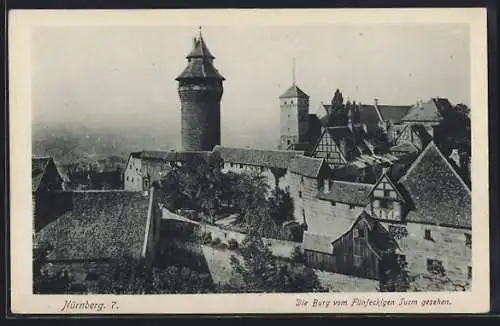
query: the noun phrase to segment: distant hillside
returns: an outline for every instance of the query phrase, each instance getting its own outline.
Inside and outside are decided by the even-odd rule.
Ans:
[[[146,127],[135,130],[119,130],[118,128],[103,130],[98,130],[75,124],[69,125],[47,124],[38,124],[33,126],[32,133],[32,147],[33,155],[46,155],[54,157],[59,164],[66,164],[72,162],[103,159],[112,156],[116,156],[127,157],[131,151],[138,151],[145,148],[152,149],[168,150],[175,146],[178,138],[176,134],[161,130],[154,131]]]

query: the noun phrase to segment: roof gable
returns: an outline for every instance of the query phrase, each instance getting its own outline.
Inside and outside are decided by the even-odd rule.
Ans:
[[[401,193],[398,188],[393,182],[389,176],[387,172],[381,175],[379,179],[375,184],[370,192],[369,196],[373,196],[375,191],[376,190],[380,189],[380,184],[384,183],[390,186],[390,190],[392,190],[396,193],[397,197],[393,199],[405,202],[406,201],[404,197]]]
[[[471,228],[471,191],[449,162],[433,142],[430,142],[425,149],[413,163],[399,182],[404,188],[410,197],[414,205],[415,210],[408,212],[407,221]]]

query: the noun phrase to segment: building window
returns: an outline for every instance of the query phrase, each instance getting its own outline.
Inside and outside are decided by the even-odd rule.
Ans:
[[[467,275],[468,279],[472,279],[472,268],[473,267],[469,266],[467,268]]]
[[[471,234],[467,233],[463,234],[465,235],[465,243],[467,247],[471,248],[472,244],[472,239]]]
[[[134,180],[132,176],[131,178],[131,182],[135,181]]]
[[[299,191],[298,194],[299,198],[302,198],[302,191]]]
[[[425,229],[425,234],[424,238],[427,240],[432,240],[431,230],[427,229]]]
[[[284,101],[285,106],[287,103],[287,101]]]
[[[408,233],[406,227],[402,226],[400,226],[390,225],[388,229],[389,229],[389,232],[394,239],[400,239],[408,235]]]
[[[390,197],[390,195],[391,191],[389,190],[383,190],[384,196],[385,197]]]
[[[126,180],[129,181],[129,176],[128,177],[127,175]]]
[[[336,202],[332,201],[331,202],[331,206],[336,206]]]
[[[303,185],[304,181],[304,176],[301,176],[301,182]]]
[[[349,209],[354,209],[355,207],[355,205],[351,204],[349,205]]]
[[[444,274],[445,268],[444,270],[443,262],[439,260],[435,259],[427,259],[427,271],[434,274]]]
[[[293,100],[291,100],[290,104],[294,104]]]
[[[379,207],[384,209],[388,208],[388,200],[384,199],[380,199],[379,202],[379,204],[380,202]]]
[[[240,169],[243,169],[244,165],[243,167],[243,164],[240,164],[239,168],[240,166]]]

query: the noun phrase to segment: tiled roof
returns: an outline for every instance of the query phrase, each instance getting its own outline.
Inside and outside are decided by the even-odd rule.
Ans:
[[[206,58],[213,59],[215,58],[210,52],[201,34],[201,32],[197,39],[196,37],[194,40],[193,44],[193,48],[186,58]]]
[[[190,160],[196,159],[200,159],[207,160],[211,153],[210,151],[163,151],[145,150],[140,153],[140,158],[144,160],[152,160],[171,161],[175,161],[184,162]]]
[[[379,179],[383,172],[383,166],[379,163],[374,163],[362,167],[358,167],[353,164],[337,169],[331,171],[331,176],[334,180],[354,182],[369,184],[374,184]],[[414,153],[403,156],[392,162],[388,168],[388,175],[395,183],[405,174],[407,170],[416,158],[418,154]]]
[[[215,57],[211,54],[207,47],[203,38],[200,33],[199,37],[194,39],[193,49],[192,50],[187,57],[188,59],[188,64],[184,70],[184,71],[175,79],[179,81],[183,79],[190,78],[211,78],[219,80],[226,80],[218,71],[213,65],[212,61]]]
[[[376,109],[375,106],[371,105],[362,104],[358,106],[360,123],[364,124],[366,125],[369,132],[371,133],[375,131],[379,128],[377,124],[381,121]]]
[[[283,93],[280,97],[281,98],[309,98],[309,96],[304,92],[296,85],[294,84]]]
[[[333,253],[333,248],[332,244],[336,239],[334,235],[330,235],[314,233],[306,231],[303,234],[303,240],[302,245],[304,250],[310,250],[318,252],[326,253],[331,254]]]
[[[350,159],[365,154],[371,154],[372,152],[368,144],[366,139],[366,135],[363,129],[354,127],[352,130],[346,126],[339,126],[337,127],[330,127],[326,128],[326,132],[328,132],[334,141],[338,144],[345,141],[346,145],[346,153],[343,154]]]
[[[100,259],[119,258],[126,254],[139,257],[144,241],[149,202],[149,198],[143,197],[141,193],[124,191],[85,191],[72,193],[73,209],[46,226],[35,235],[35,243],[49,242],[53,248],[52,257],[57,260]]]
[[[471,228],[471,195],[470,190],[457,173],[448,161],[432,141],[414,162],[400,181],[412,200],[414,205],[414,210],[410,211],[407,217],[408,222],[409,221]]]
[[[239,164],[268,167],[281,168],[287,169],[291,160],[298,155],[303,154],[303,152],[297,151],[285,151],[271,150],[255,149],[239,148],[225,147],[218,145],[214,147],[214,152],[218,151],[225,162]]]
[[[414,153],[418,152],[418,148],[417,148],[411,143],[402,143],[404,144],[397,145],[390,148],[390,152],[397,153],[399,156],[399,153],[403,153],[405,154],[410,153]]]
[[[300,175],[312,178],[318,178],[322,168],[328,169],[328,167],[323,159],[299,155],[292,159],[289,165],[289,171]]]
[[[46,168],[51,159],[50,157],[33,157],[32,160],[32,192],[36,191],[37,190],[44,175],[45,171]]]
[[[411,110],[400,120],[405,121],[409,121],[430,122],[437,122],[442,121],[443,117],[440,111],[440,106],[435,99],[430,99],[432,100],[426,102],[419,106],[413,106]]]
[[[180,75],[175,79],[179,81],[183,79],[192,78],[211,78],[219,80],[226,80],[213,65],[209,62],[197,59],[193,59],[186,67]]]
[[[350,204],[360,206],[366,206],[369,202],[368,196],[373,186],[372,184],[357,183],[353,182],[337,181],[333,181],[330,186],[329,192],[325,194],[326,193],[321,193],[317,196],[321,199],[347,204]]]
[[[400,123],[402,119],[409,111],[412,107],[411,105],[405,105],[407,106],[401,105],[396,106],[394,105],[377,105],[377,107],[384,121],[390,121],[394,123]]]

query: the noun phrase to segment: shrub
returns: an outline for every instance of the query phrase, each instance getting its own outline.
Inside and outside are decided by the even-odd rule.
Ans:
[[[230,239],[228,242],[228,249],[233,250],[238,249],[239,245],[238,241],[234,239]]]
[[[293,251],[291,257],[290,257],[293,262],[300,263],[304,263],[305,261],[305,257],[302,251],[299,246],[296,246]]]
[[[223,250],[228,249],[228,245],[226,243],[219,241],[218,243],[213,245],[213,246],[215,249],[219,249]]]
[[[211,243],[212,243],[212,237],[210,232],[203,232],[201,237],[202,243],[207,245]]]
[[[215,246],[219,245],[221,243],[221,239],[220,238],[216,238],[212,240],[212,245]]]

